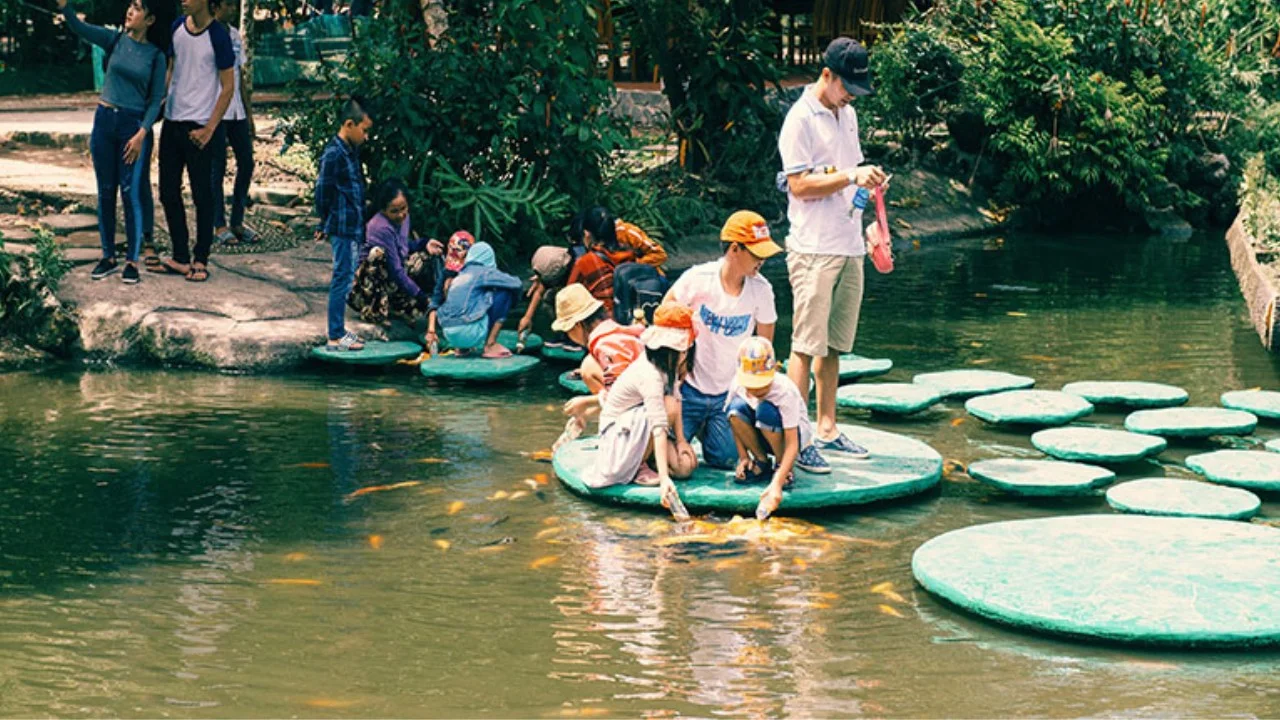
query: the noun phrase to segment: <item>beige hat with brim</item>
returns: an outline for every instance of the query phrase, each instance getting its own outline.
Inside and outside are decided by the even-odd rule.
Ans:
[[[598,310],[603,307],[603,302],[592,296],[585,286],[578,283],[573,283],[560,290],[556,296],[556,320],[552,322],[551,328],[557,332],[566,332],[584,320],[590,317]]]

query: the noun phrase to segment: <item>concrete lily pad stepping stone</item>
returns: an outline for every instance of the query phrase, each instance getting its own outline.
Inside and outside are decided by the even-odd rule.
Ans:
[[[979,460],[968,467],[968,474],[975,479],[1014,495],[1033,497],[1047,497],[1081,495],[1114,481],[1115,473],[1104,468],[1081,463],[1050,460],[1014,459]]]
[[[575,375],[576,371],[571,371],[563,372],[558,378],[558,382],[561,387],[575,394],[582,395],[590,394],[590,390],[583,380]]]
[[[892,360],[884,358],[869,358],[850,353],[840,355],[839,370],[839,379],[840,383],[851,382],[863,378],[875,377],[886,374],[892,370],[893,364]],[[788,362],[783,362],[783,370],[787,368]]]
[[[497,340],[499,344],[514,352],[518,339],[518,332],[511,330],[501,330],[498,335]],[[526,339],[526,345],[524,354],[537,354],[543,345],[543,339],[537,334],[531,333]],[[441,347],[447,349],[447,343],[441,339]]]
[[[414,342],[402,341],[393,342],[375,341],[366,341],[364,349],[357,351],[343,351],[331,349],[324,345],[311,348],[311,357],[326,362],[340,364],[377,366],[393,364],[400,360],[418,357],[423,351],[422,346]]]
[[[431,378],[481,382],[494,382],[509,379],[532,370],[540,364],[539,358],[528,355],[514,355],[504,358],[458,357],[441,355],[423,361],[418,368],[424,377]]]
[[[858,505],[916,494],[936,486],[941,479],[942,457],[928,445],[909,437],[863,427],[840,425],[840,430],[871,451],[871,459],[859,461],[837,452],[823,455],[833,467],[831,475],[814,475],[797,469],[793,486],[785,492],[778,513],[792,515],[826,508]],[[658,488],[630,484],[599,488],[588,487],[586,481],[595,466],[598,437],[578,439],[561,447],[553,457],[553,466],[562,483],[575,493],[600,502],[661,510]],[[677,483],[682,500],[690,510],[748,514],[754,512],[764,486],[735,484],[731,471],[716,470],[703,466],[688,480]]]
[[[1176,438],[1205,438],[1216,435],[1247,435],[1256,428],[1257,417],[1251,413],[1235,410],[1204,407],[1186,408],[1172,408],[1136,411],[1127,416],[1124,424],[1126,429],[1133,432]]]
[[[976,396],[1032,387],[1036,381],[1032,378],[998,371],[978,370],[952,370],[915,375],[912,383],[928,385],[939,390],[945,399],[965,399]]]
[[[1094,462],[1116,464],[1137,461],[1159,453],[1166,449],[1168,443],[1161,437],[1100,428],[1066,427],[1042,430],[1033,434],[1030,440],[1035,447],[1048,455],[1063,460]]]
[[[993,620],[1029,630],[1104,641],[1174,647],[1248,647],[1280,644],[1280,562],[1276,561],[1280,530],[1260,525],[1216,520],[1111,514],[1058,517],[992,523],[955,530],[928,541],[915,552],[912,562],[913,575],[928,591],[964,609]]]
[[[1084,398],[1058,391],[1040,390],[1014,390],[971,398],[965,404],[966,411],[986,422],[996,424],[1015,424],[1048,426],[1063,425],[1093,412],[1093,405]]]
[[[1220,401],[1225,408],[1249,412],[1261,418],[1272,420],[1280,420],[1280,392],[1259,390],[1229,391],[1221,395]]]
[[[873,412],[896,415],[908,415],[922,411],[942,401],[942,395],[940,391],[930,386],[911,383],[874,383],[842,387],[837,390],[837,405],[842,408],[869,410]]]
[[[1106,494],[1107,502],[1115,509],[1127,513],[1170,516],[1210,518],[1228,520],[1248,520],[1260,510],[1260,498],[1247,490],[1220,486],[1198,481],[1167,478],[1147,478],[1123,483],[1110,488]]]
[[[1280,438],[1276,438],[1268,441],[1264,444],[1264,448],[1269,451],[1274,452],[1280,453]]]
[[[541,348],[541,355],[544,360],[570,362],[578,363],[586,356],[586,350],[582,348],[571,350],[558,346],[554,347],[543,344]]]
[[[1094,404],[1138,408],[1158,408],[1180,406],[1188,401],[1189,396],[1186,391],[1175,386],[1161,383],[1128,381],[1087,381],[1069,383],[1062,388],[1063,392],[1080,396]]]
[[[1246,450],[1220,450],[1189,456],[1186,460],[1186,466],[1212,482],[1254,490],[1280,492],[1280,454]]]

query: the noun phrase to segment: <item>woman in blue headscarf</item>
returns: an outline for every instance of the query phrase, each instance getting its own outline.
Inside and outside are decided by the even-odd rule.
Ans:
[[[510,356],[512,352],[497,343],[497,336],[506,317],[514,305],[522,285],[518,278],[497,269],[495,256],[490,244],[478,241],[468,251],[465,264],[450,286],[445,300],[437,314],[446,342],[461,355],[465,356],[483,348],[483,358],[500,358]]]

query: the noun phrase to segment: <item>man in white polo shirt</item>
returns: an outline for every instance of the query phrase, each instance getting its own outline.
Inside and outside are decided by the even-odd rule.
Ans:
[[[817,82],[808,86],[787,114],[778,141],[789,196],[788,215],[791,226],[786,242],[787,262],[794,303],[789,376],[807,397],[811,367],[817,382],[817,422],[815,442],[819,449],[866,457],[867,451],[839,432],[835,422],[836,394],[839,378],[839,355],[853,350],[863,291],[863,265],[866,249],[862,234],[862,209],[869,194],[865,191],[886,181],[886,175],[879,167],[863,164],[856,113],[850,104],[854,97],[873,93],[866,49],[850,37],[833,39],[824,53],[824,66]]]

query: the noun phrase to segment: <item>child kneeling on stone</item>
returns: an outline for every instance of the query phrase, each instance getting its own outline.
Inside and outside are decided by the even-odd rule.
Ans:
[[[831,473],[831,468],[813,444],[813,432],[804,396],[786,374],[777,374],[777,361],[771,341],[756,335],[743,342],[738,353],[738,369],[726,408],[739,459],[734,478],[740,483],[770,482],[762,494],[756,516],[762,519],[776,510],[781,501],[783,488],[791,483],[793,465],[814,474]]]
[[[508,358],[512,353],[496,341],[507,314],[512,308],[523,283],[518,278],[498,270],[494,253],[487,242],[476,242],[467,252],[464,265],[449,285],[446,298],[437,315],[445,340],[461,356],[467,356],[483,348],[483,358]]]
[[[640,335],[646,352],[630,364],[613,385],[601,395],[600,434],[595,471],[589,475],[588,483],[595,487],[633,483],[660,486],[663,505],[679,516],[683,507],[671,478],[688,478],[696,468],[697,458],[690,447],[677,448],[676,439],[681,437],[681,417],[678,387],[694,357],[692,311],[686,306],[668,302],[657,309],[653,324]]]

